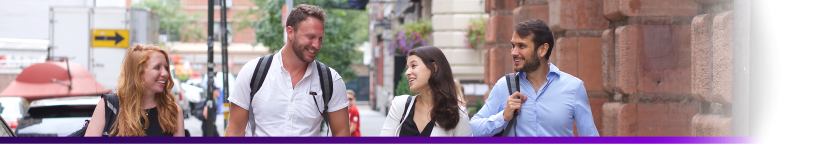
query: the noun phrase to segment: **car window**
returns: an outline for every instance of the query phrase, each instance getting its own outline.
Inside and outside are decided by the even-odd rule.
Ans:
[[[31,118],[48,118],[71,117],[91,117],[94,111],[95,105],[62,105],[58,106],[49,106],[35,107],[28,109],[27,116]]]

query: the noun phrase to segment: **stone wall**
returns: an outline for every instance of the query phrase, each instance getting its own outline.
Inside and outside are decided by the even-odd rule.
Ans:
[[[442,50],[449,62],[455,79],[462,80],[482,80],[484,75],[483,70],[483,52],[475,49],[467,48],[464,41],[467,28],[470,20],[488,16],[484,12],[484,7],[483,0],[437,0],[432,2],[432,26],[434,31],[432,34],[433,46],[437,47]]]
[[[691,59],[694,61],[693,66],[691,84],[692,91],[691,92],[693,99],[701,104],[698,113],[694,115],[691,121],[692,126],[691,131],[691,136],[732,136],[732,98],[733,66],[732,62],[733,58],[733,17],[734,13],[732,0],[695,0],[702,7],[700,15],[694,17],[691,25],[692,49]]]
[[[509,41],[512,35],[514,25],[530,19],[539,19],[548,23],[553,31],[556,43],[549,60],[563,71],[579,78],[585,83],[594,119],[601,136],[731,136],[732,70],[732,44],[733,0],[487,0],[485,11],[491,15],[487,25],[486,40],[489,47],[485,60],[485,82],[491,86],[505,74],[513,72]]]

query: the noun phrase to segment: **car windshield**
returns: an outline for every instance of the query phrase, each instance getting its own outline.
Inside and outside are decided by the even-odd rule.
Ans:
[[[33,107],[29,109],[27,113],[29,118],[50,118],[73,117],[91,117],[95,109],[95,105],[58,105],[56,106],[51,106]]]

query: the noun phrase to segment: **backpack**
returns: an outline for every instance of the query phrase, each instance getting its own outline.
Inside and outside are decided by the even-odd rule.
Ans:
[[[517,73],[510,73],[506,75],[505,74],[505,78],[509,89],[508,89],[511,96],[515,92],[519,91],[519,82]],[[509,135],[510,130],[516,126],[517,122],[516,116],[518,115],[518,110],[514,111],[512,119],[509,122],[506,127],[503,131],[492,136],[494,137],[500,137]],[[517,132],[515,132],[515,129],[513,129],[515,136],[517,136]]]
[[[253,73],[250,83],[250,87],[251,91],[250,96],[249,119],[248,121],[252,131],[252,135],[255,136],[256,127],[254,115],[254,107],[252,107],[251,102],[255,95],[261,87],[266,77],[274,56],[276,54],[271,54],[264,57],[260,58]],[[325,123],[329,124],[328,104],[331,98],[333,90],[331,71],[330,67],[318,61],[314,61],[318,72],[321,87],[323,94],[322,96],[324,101],[324,108],[323,112],[318,111],[323,117]],[[313,98],[315,98],[315,92],[312,92]]]
[[[104,99],[104,105],[106,106],[105,111],[105,125],[103,129],[103,133],[102,136],[113,136],[115,135],[110,135],[110,131],[111,127],[116,120],[119,107],[119,103],[117,95],[113,94],[104,94],[100,97]],[[90,120],[85,120],[84,126],[79,130],[67,136],[68,137],[84,137]]]

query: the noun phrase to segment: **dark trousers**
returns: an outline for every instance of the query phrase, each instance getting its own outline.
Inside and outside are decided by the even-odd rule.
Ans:
[[[218,131],[217,130],[217,126],[213,123],[203,122],[201,127],[203,131],[202,134],[203,137],[207,137],[207,132],[206,130],[208,126],[206,125],[212,125],[212,137],[219,137],[220,135]]]

